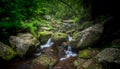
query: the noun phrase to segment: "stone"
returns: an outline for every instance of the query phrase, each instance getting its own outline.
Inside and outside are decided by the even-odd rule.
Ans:
[[[16,36],[10,36],[9,43],[10,41],[10,44],[12,47],[20,57],[23,57],[28,56],[28,57],[33,55],[35,52],[37,48],[37,45],[38,47],[40,43],[39,42],[34,36],[33,38],[33,35],[29,33],[21,33]]]
[[[92,26],[87,28],[88,29],[82,30],[84,31],[78,32],[78,33],[73,35],[73,39],[70,43],[70,45],[77,49],[81,49],[89,47],[95,44],[100,37],[102,33],[103,29],[103,24],[96,24]]]
[[[9,60],[16,56],[16,52],[9,46],[4,44],[1,42],[0,43],[0,56],[2,59]]]

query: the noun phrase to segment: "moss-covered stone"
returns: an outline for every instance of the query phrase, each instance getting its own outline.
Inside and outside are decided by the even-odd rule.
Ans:
[[[10,47],[6,45],[1,42],[0,43],[0,57],[6,60],[10,60],[12,58],[16,55],[16,52]]]
[[[38,37],[37,37],[40,41],[42,43],[46,43],[49,38],[50,38],[52,34],[53,33],[48,31],[44,31],[42,32],[38,32]]]
[[[78,67],[79,66],[83,64],[87,59],[81,58],[79,58],[74,61],[74,66]]]
[[[55,64],[57,64],[55,63],[59,60],[57,58],[52,56],[48,56],[44,54],[40,56],[33,60],[33,63],[39,63],[45,66],[47,66],[51,67]]]
[[[78,57],[83,58],[90,58],[89,54],[90,50],[82,50],[84,51],[80,51],[78,55]]]
[[[92,59],[88,59],[87,61],[82,64],[82,67],[85,69],[104,69],[102,68],[103,66],[94,60]]]
[[[68,35],[64,33],[54,33],[56,34],[52,34],[52,41],[57,42],[62,42],[67,41],[68,37]]]
[[[79,51],[78,57],[81,58],[92,58],[98,54],[96,53],[100,52],[96,49],[84,49],[86,50]]]
[[[22,34],[18,34],[17,36],[10,36],[9,43],[10,41],[11,46],[16,52],[20,57],[24,57],[27,56],[28,57],[33,56],[34,52],[36,52],[36,50],[40,43],[32,34],[28,33],[20,33]]]

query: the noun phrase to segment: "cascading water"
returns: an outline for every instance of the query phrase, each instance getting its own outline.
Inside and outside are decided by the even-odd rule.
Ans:
[[[51,38],[49,38],[46,44],[40,46],[40,50],[41,49],[52,46],[54,44],[51,40]],[[41,52],[36,53],[33,55],[37,56],[40,56],[41,54]]]
[[[40,46],[41,48],[41,49],[52,46],[54,44],[51,40],[51,38],[49,38],[46,44]]]
[[[72,56],[72,57],[77,56],[77,54],[73,52],[72,53],[72,49],[70,45],[69,47],[68,45],[67,50],[64,50],[66,54],[66,57],[62,58],[60,58],[61,61],[68,58]],[[71,41],[72,39],[72,37],[68,35],[68,41]]]

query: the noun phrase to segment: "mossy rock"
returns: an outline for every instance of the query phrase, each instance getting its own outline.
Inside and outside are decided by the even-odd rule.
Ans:
[[[38,32],[38,37],[37,37],[41,43],[46,43],[51,36],[52,34],[53,33],[48,31],[44,31],[42,32]]]
[[[56,64],[56,62],[59,60],[57,58],[52,56],[48,56],[44,54],[43,54],[32,61],[34,62],[32,63],[39,63],[45,66],[47,66],[51,67]]]
[[[79,51],[78,57],[81,58],[92,58],[97,55],[99,51],[96,49],[84,49],[86,50]]]
[[[0,43],[0,57],[6,60],[10,60],[11,58],[15,57],[16,53],[12,48],[6,45],[1,42]]]
[[[52,34],[52,41],[57,42],[61,42],[59,43],[64,42],[68,40],[68,35],[64,33],[54,33],[56,34]]]
[[[88,59],[83,65],[82,63],[82,67],[85,69],[103,69],[103,66],[95,60],[93,59]]]

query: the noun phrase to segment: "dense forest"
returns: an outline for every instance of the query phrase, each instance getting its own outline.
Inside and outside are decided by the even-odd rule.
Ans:
[[[0,68],[7,69],[119,69],[120,61],[120,37],[119,16],[119,2],[112,0],[1,0],[0,3]]]

